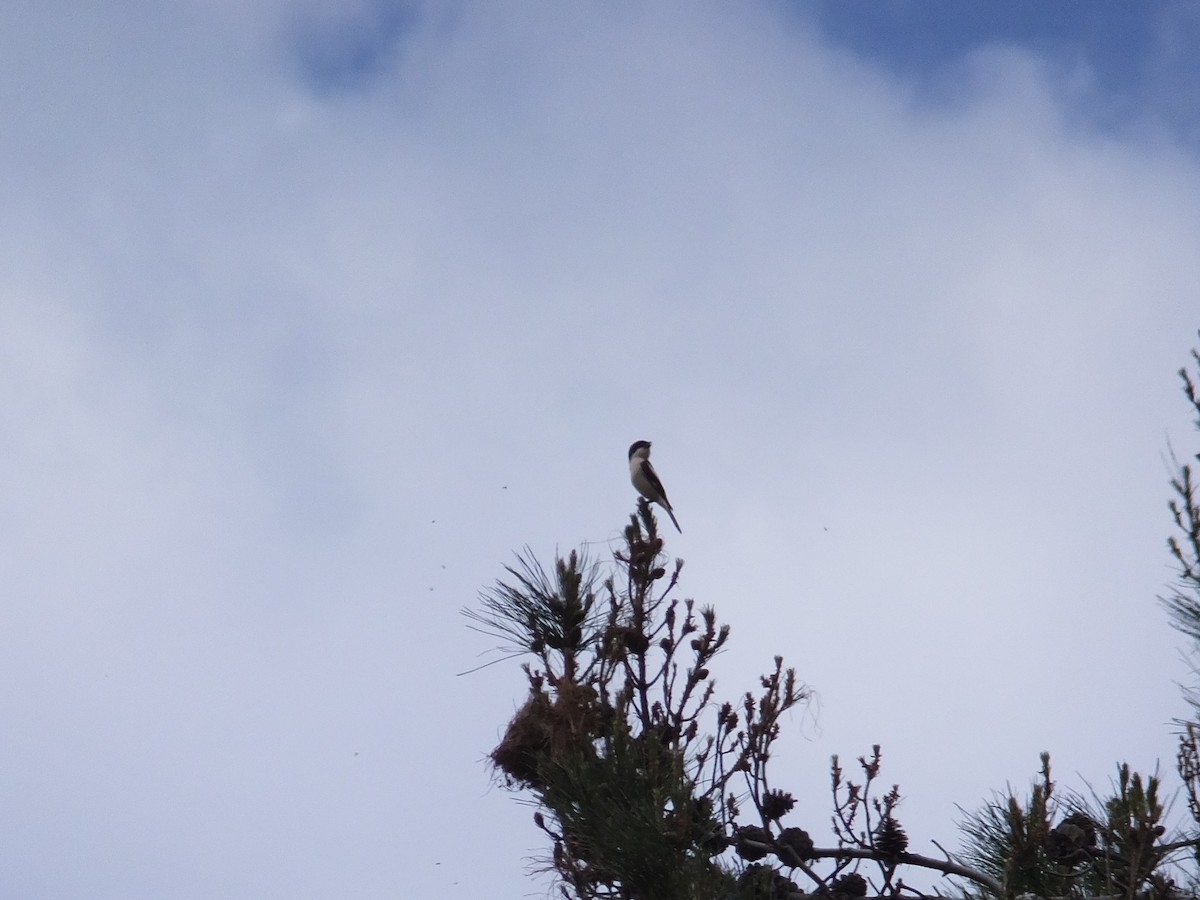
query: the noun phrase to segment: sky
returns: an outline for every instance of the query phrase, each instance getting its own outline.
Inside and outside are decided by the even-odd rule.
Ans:
[[[914,851],[957,845],[956,821],[1007,785],[1023,790],[1048,750],[1062,787],[1104,790],[1120,761],[1171,778],[1183,648],[1154,599],[1170,590],[1167,453],[1200,450],[1176,377],[1200,328],[1200,13],[1185,3],[722,2],[218,2],[71,4],[53,1],[0,7],[0,382],[0,722],[0,895],[26,898],[543,897],[552,883],[528,869],[545,847],[527,806],[495,784],[484,761],[527,690],[516,659],[460,674],[499,657],[462,615],[525,546],[545,562],[580,545],[602,559],[634,509],[625,450],[647,438],[684,530],[666,548],[686,561],[681,590],[732,626],[731,646],[714,668],[719,698],[737,698],[780,653],[817,695],[780,742],[773,781],[800,799],[790,823],[827,837],[829,756],[852,760],[878,742]]]

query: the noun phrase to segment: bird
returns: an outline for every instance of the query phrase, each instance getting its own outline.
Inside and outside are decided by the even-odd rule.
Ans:
[[[672,522],[681,535],[682,531],[676,518],[661,481],[649,460],[651,442],[640,440],[631,445],[628,451],[631,481],[636,490],[649,501],[657,503],[666,510]]]

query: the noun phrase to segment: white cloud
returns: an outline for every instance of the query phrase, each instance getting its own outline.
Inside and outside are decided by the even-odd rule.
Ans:
[[[30,126],[0,145],[5,171],[0,327],[6,561],[1,707],[13,728],[4,768],[30,776],[5,790],[6,843],[24,862],[12,876],[23,895],[157,896],[501,893],[528,890],[520,857],[539,841],[522,808],[488,792],[480,762],[522,690],[515,671],[454,679],[481,647],[456,614],[526,541],[539,553],[616,535],[631,505],[622,454],[633,437],[650,437],[685,530],[686,593],[716,604],[736,636],[719,676],[731,694],[781,651],[824,696],[820,727],[796,747],[795,787],[821,808],[825,759],[884,744],[890,776],[912,791],[910,833],[952,840],[951,811],[1031,772],[1042,748],[1099,783],[1114,758],[1169,759],[1174,644],[1151,600],[1166,578],[1162,431],[1186,428],[1173,380],[1195,328],[1197,162],[1167,145],[1088,133],[1063,107],[1062,74],[1000,47],[968,63],[972,89],[942,108],[761,8],[427,7],[357,91],[314,91],[293,52],[303,7],[193,5],[175,13],[86,20],[46,6],[3,29],[16,80],[2,112]],[[70,871],[58,867],[63,844],[79,848]]]

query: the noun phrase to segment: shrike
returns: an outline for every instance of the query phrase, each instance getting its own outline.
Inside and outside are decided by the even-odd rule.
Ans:
[[[650,502],[657,503],[666,510],[672,522],[680,533],[682,532],[669,501],[662,483],[649,460],[651,443],[643,440],[633,443],[629,449],[629,460],[631,481],[636,490]]]

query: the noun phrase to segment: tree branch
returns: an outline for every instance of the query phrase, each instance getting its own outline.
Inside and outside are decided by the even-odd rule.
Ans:
[[[875,849],[865,848],[844,847],[840,848],[814,848],[805,855],[809,859],[863,859],[929,869],[971,880],[999,896],[1003,894],[1003,887],[1000,882],[979,871],[949,860],[942,860],[906,852],[895,855],[889,855]],[[773,853],[787,865],[794,865],[795,855],[789,847],[777,847],[773,844],[755,841],[742,837],[738,843],[743,846],[760,848],[765,852]],[[794,894],[798,898],[808,896],[804,894]]]
[[[998,881],[979,871],[949,860],[941,860],[921,855],[904,852],[890,858],[875,849],[855,848],[814,848],[810,855],[814,858],[854,858],[881,861],[895,860],[897,864],[907,865],[936,870],[948,875],[953,875],[966,878],[979,884],[998,894],[1003,894],[1003,887]]]

